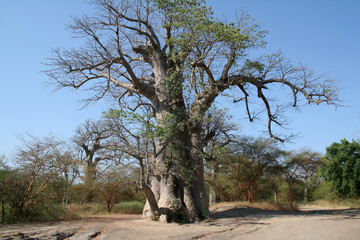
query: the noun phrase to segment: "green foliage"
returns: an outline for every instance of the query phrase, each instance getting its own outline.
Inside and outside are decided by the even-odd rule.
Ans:
[[[131,139],[136,139],[141,141],[143,146],[145,146],[147,142],[158,137],[159,133],[156,121],[153,113],[144,113],[140,111],[135,111],[123,109],[110,109],[102,114],[105,120],[111,122],[110,126],[115,126],[115,129],[112,129],[116,135],[116,131],[123,132],[123,135],[121,134],[119,135],[123,136],[129,135],[129,139],[127,141],[128,145],[131,143]],[[121,148],[126,146],[127,144],[122,144]],[[127,134],[129,130],[132,134]],[[129,148],[130,146],[126,147]]]
[[[303,182],[299,181],[296,181],[292,186],[290,190],[285,180],[280,183],[279,190],[279,201],[284,203],[286,202],[292,204],[292,202],[303,202],[304,186]],[[289,197],[290,195],[291,199],[289,201]]]
[[[209,177],[209,181],[211,181],[216,190],[216,199],[222,201],[237,201],[235,200],[253,201],[256,199],[271,199],[275,190],[273,177],[279,175],[279,160],[283,153],[276,142],[269,139],[243,137],[226,146],[226,151],[222,156],[218,156],[217,163],[212,163],[215,167],[215,176]],[[218,149],[222,151],[224,149]]]
[[[354,141],[350,142],[344,139],[339,143],[334,143],[326,149],[326,153],[325,158],[327,161],[325,166],[321,170],[322,175],[324,176],[327,181],[332,181],[333,185],[334,191],[342,196],[347,197],[360,197],[360,141]]]
[[[168,54],[171,60],[179,59],[183,59],[187,56],[188,52],[196,46],[202,48],[210,43],[221,43],[234,44],[237,48],[242,49],[255,46],[262,46],[265,44],[262,40],[267,32],[258,30],[259,26],[251,22],[253,21],[248,15],[244,14],[241,15],[241,21],[235,23],[233,22],[224,22],[213,17],[213,12],[211,8],[206,6],[204,0],[157,0],[159,10],[163,13],[167,21],[164,26],[165,28],[172,29],[171,37],[167,40],[170,47]]]
[[[255,73],[259,74],[260,76],[263,72],[265,67],[265,65],[258,61],[252,61],[248,59],[247,59],[244,64],[242,71],[249,76],[254,77],[255,77]]]
[[[142,202],[135,201],[132,201],[128,202],[121,202],[115,205],[113,211],[114,213],[127,214],[141,214],[143,210],[144,206],[144,203]]]
[[[333,185],[332,181],[325,181],[319,185],[314,191],[312,195],[314,201],[315,200],[322,200],[320,199],[329,200],[333,200],[337,198],[337,197],[333,189]]]
[[[90,203],[86,204],[82,204],[84,205],[76,204],[70,204],[65,207],[67,211],[64,216],[66,217],[70,213],[72,213],[72,218],[76,218],[78,216],[101,215],[105,214],[109,214],[107,207],[103,204],[93,203]],[[141,214],[143,210],[144,206],[144,202],[134,200],[132,201],[128,201],[120,202],[114,205],[112,212],[114,214]]]
[[[0,217],[0,222],[5,222],[6,220],[7,214],[9,210],[10,212],[11,207],[9,203],[11,198],[12,190],[12,188],[10,184],[9,184],[12,178],[16,176],[16,173],[4,164],[0,165],[0,200],[1,208],[0,213],[1,219]]]
[[[61,220],[66,214],[67,216],[67,211],[64,205],[60,204],[43,203],[43,204],[36,205],[32,207],[21,213],[20,213],[16,211],[7,211],[6,215],[5,216],[5,223],[29,222],[45,222],[56,221]]]
[[[178,118],[173,114],[168,114],[163,117],[159,122],[158,126],[156,126],[155,130],[157,137],[158,137],[163,140],[170,139],[174,137],[184,130],[185,128],[185,123],[181,121],[178,121]]]

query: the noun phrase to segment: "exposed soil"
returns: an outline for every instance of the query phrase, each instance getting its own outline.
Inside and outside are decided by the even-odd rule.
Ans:
[[[148,219],[142,219],[140,215],[111,215],[86,217],[78,220],[49,223],[16,224],[12,225],[0,225],[0,239],[74,239],[78,240],[85,239],[104,239],[108,240],[129,239],[238,239],[246,240],[257,239],[275,239],[279,240],[298,239],[345,239],[352,240],[359,239],[360,233],[360,209],[340,209],[306,208],[299,212],[290,212],[263,210],[237,205],[239,206],[223,206],[212,209],[212,219],[194,224],[177,224],[173,223],[167,224],[152,221]]]

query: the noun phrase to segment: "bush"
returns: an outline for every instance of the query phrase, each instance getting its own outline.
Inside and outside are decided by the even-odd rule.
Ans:
[[[334,143],[326,149],[326,153],[325,158],[327,161],[325,166],[321,170],[322,175],[328,181],[332,181],[333,189],[337,194],[347,198],[356,198],[360,197],[360,141],[354,141],[350,142],[344,139],[339,143]]]
[[[78,216],[98,215],[101,214],[108,214],[108,212],[106,208],[107,207],[102,204],[94,203],[90,203],[86,204],[68,204],[66,207],[67,211],[70,212],[71,212]]]
[[[332,181],[328,181],[330,182],[324,182],[314,190],[313,195],[312,193],[313,200],[322,200],[320,199],[327,200],[333,200],[337,198],[336,194],[333,189],[333,185]]]
[[[142,214],[144,206],[144,203],[136,201],[133,201],[129,202],[122,202],[115,205],[113,209],[113,213],[126,214]]]
[[[40,205],[36,205],[31,208],[20,214],[19,212],[13,211],[7,211],[5,215],[5,223],[29,222],[45,222],[56,221],[61,220],[68,214],[66,208],[61,204],[38,204]]]
[[[67,211],[72,213],[76,216],[100,215],[105,214],[109,214],[105,205],[101,204],[92,203],[90,204],[86,204],[82,205],[76,204],[71,204],[67,205]],[[144,203],[137,201],[131,201],[129,202],[122,202],[115,205],[114,206],[111,213],[120,214],[141,214],[143,210],[144,207]]]

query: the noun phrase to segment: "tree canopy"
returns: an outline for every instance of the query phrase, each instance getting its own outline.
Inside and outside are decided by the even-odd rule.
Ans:
[[[334,143],[326,149],[326,153],[325,157],[326,161],[326,165],[322,169],[322,173],[324,177],[328,180],[333,182],[333,186],[335,191],[339,194],[346,197],[360,197],[360,142],[354,140],[350,142],[344,139],[339,143]]]

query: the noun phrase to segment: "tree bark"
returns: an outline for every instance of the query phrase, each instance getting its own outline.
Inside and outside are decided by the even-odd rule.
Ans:
[[[201,149],[202,145],[201,138],[201,127],[198,127],[190,132],[191,142],[192,150],[191,148],[190,157],[191,161],[194,165],[194,174],[195,172],[194,182],[192,188],[192,193],[194,198],[195,204],[196,209],[198,214],[201,218],[206,218],[209,214],[209,207],[208,200],[206,192],[204,177],[204,166],[203,159],[201,156]]]
[[[308,189],[309,188],[305,187],[304,192],[304,202],[307,203],[308,201]]]
[[[167,222],[176,221],[183,221],[194,222],[209,215],[208,203],[204,181],[204,170],[203,161],[201,155],[201,125],[190,129],[190,126],[183,95],[182,82],[182,76],[175,72],[172,68],[170,71],[165,57],[154,53],[152,65],[154,72],[156,85],[155,92],[157,101],[155,102],[156,118],[160,129],[164,131],[157,137],[157,152],[155,158],[155,166],[156,170],[151,180],[150,188],[156,200],[160,215],[165,215]],[[144,208],[143,215],[148,216],[152,214],[151,205],[155,205],[150,198],[147,202]]]
[[[215,164],[211,163],[210,166],[210,173],[211,183],[209,189],[209,204],[215,204],[216,202],[216,190],[214,185],[216,181],[215,166]]]

